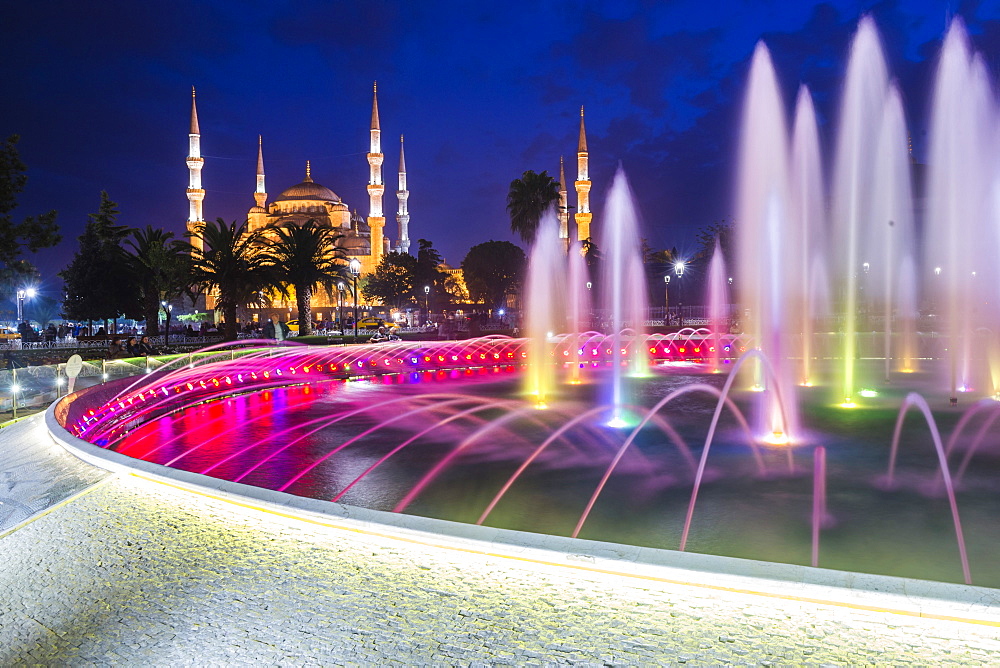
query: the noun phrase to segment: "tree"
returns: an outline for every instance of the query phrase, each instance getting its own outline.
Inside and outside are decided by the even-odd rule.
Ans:
[[[367,299],[380,301],[384,304],[391,304],[399,307],[404,298],[412,296],[415,284],[418,260],[409,254],[394,251],[385,255],[374,272],[369,275],[361,291]]]
[[[311,334],[311,299],[315,285],[322,285],[331,297],[338,282],[350,279],[345,250],[336,243],[343,237],[331,227],[319,225],[315,220],[309,220],[303,225],[288,223],[273,229],[274,236],[266,252],[266,257],[275,278],[274,286],[283,294],[288,295],[288,286],[294,289],[298,313],[300,335]]]
[[[554,202],[558,201],[560,184],[544,171],[538,174],[530,170],[523,172],[522,178],[511,181],[507,198],[507,209],[511,222],[511,230],[519,234],[524,243],[533,243],[541,217]]]
[[[697,238],[699,246],[697,257],[703,259],[707,262],[710,261],[715,249],[716,239],[718,238],[721,250],[727,263],[733,262],[734,256],[734,249],[735,239],[733,221],[721,220],[705,226],[699,230]]]
[[[434,248],[431,241],[424,239],[418,239],[419,247],[414,277],[413,297],[418,302],[425,297],[424,287],[431,287],[436,298],[445,293],[444,286],[446,275],[439,267],[442,262],[442,258],[439,252]]]
[[[140,317],[139,292],[130,274],[127,258],[121,243],[130,231],[128,227],[117,224],[118,211],[117,204],[110,199],[106,191],[102,191],[100,207],[97,213],[91,214],[83,235],[79,237],[80,247],[69,266],[60,273],[65,285],[66,295],[63,306],[64,317],[79,320],[111,320],[124,314],[133,317]]]
[[[14,272],[20,274],[25,271],[30,271],[30,265],[19,259],[25,250],[32,252],[56,245],[61,239],[55,219],[57,215],[55,210],[35,216],[27,216],[20,222],[15,222],[12,213],[17,206],[17,195],[23,191],[27,183],[26,166],[20,159],[16,146],[19,139],[18,135],[10,135],[0,147],[0,270],[7,273]]]
[[[4,267],[0,267],[0,295],[9,296],[11,304],[16,304],[16,297],[17,291],[25,286],[39,284],[41,276],[35,267],[25,260],[16,260]],[[8,316],[5,312],[2,319],[14,319],[14,315]]]
[[[467,288],[472,299],[484,303],[490,307],[501,307],[505,304],[507,296],[514,293],[519,289],[526,264],[526,257],[522,249],[507,241],[491,241],[476,245],[471,248],[461,263],[461,267]]]
[[[169,302],[189,291],[191,286],[190,269],[190,245],[174,239],[173,233],[147,226],[144,230],[132,230],[132,238],[127,241],[132,251],[128,258],[134,284],[139,288],[141,305],[148,335],[158,335],[159,310],[163,301]]]
[[[220,218],[213,222],[202,223],[194,230],[193,237],[201,241],[202,249],[194,247],[191,254],[191,272],[193,284],[206,291],[216,291],[219,295],[216,308],[222,311],[225,324],[224,336],[228,340],[236,340],[238,333],[236,320],[238,308],[242,306],[260,305],[263,301],[262,291],[273,284],[271,268],[261,250],[263,238],[259,231],[249,232],[247,221],[228,224]]]
[[[451,303],[465,303],[469,301],[470,297],[469,293],[464,281],[464,276],[460,277],[450,273],[446,277],[444,284],[444,289]]]

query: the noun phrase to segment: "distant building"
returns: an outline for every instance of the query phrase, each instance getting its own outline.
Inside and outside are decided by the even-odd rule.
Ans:
[[[392,250],[408,252],[410,247],[408,197],[402,135],[400,139],[400,158],[397,195],[398,211],[396,216],[398,233],[394,246],[384,234],[385,219],[382,200],[385,188],[382,175],[383,155],[381,151],[377,87],[373,91],[369,151],[366,155],[370,173],[368,182],[369,210],[367,217],[351,212],[347,204],[332,189],[313,181],[310,162],[306,161],[304,181],[282,191],[276,198],[269,202],[265,182],[262,137],[258,138],[256,185],[253,195],[255,203],[247,212],[250,230],[264,229],[290,223],[302,225],[310,220],[335,229],[343,237],[338,243],[344,248],[348,260],[357,258],[361,264],[361,275],[374,271],[385,254]],[[202,170],[204,163],[200,148],[200,130],[193,88],[189,140],[189,155],[186,160],[189,171],[189,186],[186,191],[189,202],[188,231],[192,232],[205,221],[203,210],[205,191],[202,185]],[[342,300],[336,296],[331,300],[323,290],[315,290],[312,302],[313,309],[336,308]],[[268,313],[282,310],[292,305],[281,302],[271,309],[261,309]],[[209,295],[205,306],[214,308],[214,299]]]

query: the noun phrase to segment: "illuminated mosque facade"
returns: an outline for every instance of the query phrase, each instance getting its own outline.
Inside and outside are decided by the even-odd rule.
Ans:
[[[320,225],[334,228],[341,237],[338,243],[345,251],[347,260],[358,259],[362,275],[374,272],[385,254],[391,251],[408,253],[410,248],[408,198],[403,140],[401,134],[396,217],[398,233],[394,244],[385,233],[386,218],[383,208],[384,185],[382,169],[384,157],[381,148],[381,134],[376,86],[373,92],[369,150],[366,157],[370,168],[368,186],[369,208],[367,218],[351,211],[343,199],[332,190],[314,181],[312,177],[310,163],[306,162],[304,181],[283,190],[275,199],[269,201],[266,187],[262,139],[258,138],[256,185],[253,195],[254,204],[247,213],[248,228],[252,231],[289,224],[303,225],[313,219]],[[189,172],[189,185],[186,191],[189,207],[187,230],[190,234],[205,222],[203,210],[205,191],[202,185],[202,170],[204,163],[200,145],[200,132],[195,96],[193,88],[189,137],[189,154],[186,161]],[[332,299],[322,291],[315,291],[312,301],[313,308],[337,307],[337,295]],[[275,311],[287,308],[285,302],[275,302]],[[201,239],[191,236],[192,243],[197,246]],[[209,295],[207,308],[213,308],[213,301]]]
[[[396,213],[397,235],[393,244],[385,233],[383,162],[384,156],[381,150],[381,134],[376,84],[374,88],[368,157],[369,179],[367,186],[369,205],[367,218],[351,210],[342,198],[329,188],[313,181],[310,163],[306,161],[304,181],[285,189],[269,203],[265,176],[262,138],[258,137],[258,148],[254,204],[246,213],[250,231],[291,224],[303,225],[310,220],[336,229],[341,238],[338,243],[345,251],[347,260],[357,259],[361,266],[361,276],[374,272],[384,256],[391,251],[408,253],[410,248],[408,196],[403,139],[401,134]],[[589,240],[591,232],[589,160],[583,107],[581,107],[577,156],[577,176],[574,186],[576,192],[575,235],[571,233],[567,186],[564,164],[560,157],[558,218],[560,236],[567,249],[573,240]],[[195,94],[192,88],[188,157],[189,183],[186,193],[189,204],[187,230],[190,235],[205,222],[203,209],[205,190],[202,185],[203,158],[200,143],[200,131]],[[351,295],[329,297],[322,289],[313,292],[312,305],[321,320],[325,314],[322,309],[331,309],[343,304]],[[267,309],[253,309],[252,319],[263,319],[272,312],[290,311],[291,301],[278,299]],[[213,310],[215,300],[208,294],[205,307]],[[199,246],[200,238],[191,235],[192,244]],[[328,310],[330,320],[334,319],[333,312]]]

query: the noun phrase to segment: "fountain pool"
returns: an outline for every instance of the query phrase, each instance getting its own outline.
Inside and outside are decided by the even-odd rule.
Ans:
[[[680,547],[709,424],[719,404],[723,406],[690,521],[685,550],[782,563],[810,565],[814,496],[813,456],[819,445],[826,451],[825,512],[818,518],[820,567],[952,582],[964,581],[961,557],[928,426],[917,412],[907,414],[891,483],[888,476],[894,425],[906,390],[887,387],[862,408],[847,411],[832,404],[822,388],[805,393],[800,407],[803,430],[797,446],[765,446],[750,426],[760,393],[739,391],[729,405],[718,396],[729,376],[713,373],[709,359],[663,358],[664,341],[643,340],[646,350],[657,347],[648,376],[625,380],[635,403],[624,408],[628,426],[609,428],[612,406],[602,400],[602,386],[611,374],[607,337],[594,336],[584,351],[595,360],[583,366],[579,384],[563,384],[543,411],[522,388],[524,339],[492,339],[325,350],[302,346],[236,353],[220,349],[215,360],[145,376],[128,387],[98,388],[65,405],[61,415],[72,433],[131,457],[214,477],[318,499],[462,522],[670,549]],[[973,584],[1000,588],[1000,573],[992,557],[998,542],[991,527],[1000,509],[1000,448],[982,433],[1000,413],[1000,402],[988,402],[960,426],[964,412],[950,408],[945,392],[936,398],[935,422],[946,440],[961,427],[949,454]],[[665,347],[707,350],[712,337],[691,332]],[[928,371],[912,383],[932,388],[935,374]],[[563,342],[553,342],[553,356],[562,356]],[[407,368],[384,368],[386,358]],[[960,464],[975,445],[970,466]]]

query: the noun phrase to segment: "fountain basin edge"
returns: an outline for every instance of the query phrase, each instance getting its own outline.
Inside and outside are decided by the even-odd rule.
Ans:
[[[570,568],[585,574],[619,576],[637,580],[689,586],[731,593],[1000,627],[1000,590],[976,586],[852,572],[677,551],[466,524],[452,521],[376,510],[305,497],[214,478],[137,459],[92,444],[69,433],[58,420],[57,411],[66,416],[66,403],[90,391],[84,390],[53,403],[44,414],[45,425],[54,442],[84,462],[115,473],[126,474],[231,503],[327,527],[364,533],[372,536],[487,557],[510,559],[521,563]]]

